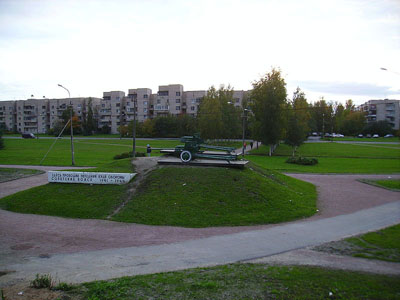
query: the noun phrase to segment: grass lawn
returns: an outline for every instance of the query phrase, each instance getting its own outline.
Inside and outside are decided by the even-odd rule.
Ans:
[[[128,197],[127,192],[129,185],[97,185],[75,184],[50,183],[45,185],[26,190],[0,199],[0,208],[16,212],[76,218],[97,219],[104,219],[122,202]],[[122,159],[93,170],[90,169],[86,171],[125,172],[132,172],[132,165],[129,159]]]
[[[379,231],[373,232],[358,236],[345,239],[341,241],[333,242],[316,247],[316,250],[338,254],[371,259],[376,259],[400,263],[400,224]]]
[[[91,140],[75,140],[74,144],[75,152],[75,162],[77,166],[99,166],[112,161],[115,155],[131,151],[132,147],[132,141],[128,140],[98,140],[95,139]],[[5,147],[0,153],[0,160],[2,164],[15,164],[38,165],[54,141],[54,139],[4,139]],[[71,165],[71,158],[70,141],[67,139],[59,139],[42,164],[44,165],[65,166]],[[164,140],[155,140],[153,141],[137,141],[138,151],[145,152],[145,148],[148,143],[153,147],[173,147],[180,142],[176,141]],[[153,151],[151,155],[160,155],[158,151]]]
[[[263,168],[271,170],[276,170],[281,172],[318,173],[353,173],[376,174],[391,174],[400,172],[400,161],[395,159],[377,159],[355,158],[340,158],[318,157],[318,164],[311,166],[309,166],[285,163],[287,157],[279,156],[272,156],[272,157],[256,155],[249,155],[245,158],[258,165]]]
[[[378,185],[391,189],[395,190],[399,190],[400,192],[400,180],[394,180],[396,179],[391,180],[387,179],[388,180],[377,180],[374,182]]]
[[[314,267],[299,267],[293,266],[278,267],[261,264],[232,264],[208,268],[199,268],[180,271],[121,278],[107,281],[97,281],[76,286],[73,290],[65,293],[73,297],[79,296],[85,299],[98,300],[117,299],[121,300],[136,299],[268,299],[399,299],[400,291],[400,277],[379,275],[318,268]]]
[[[275,172],[261,171],[257,172],[250,169],[241,170],[224,168],[165,167],[152,172],[139,188],[134,200],[129,202],[120,213],[113,217],[113,220],[127,222],[156,225],[167,225],[189,227],[234,226],[277,223],[310,216],[316,212],[316,194],[315,187],[311,184],[294,179]]]
[[[316,165],[310,166],[291,164],[285,162],[292,153],[292,148],[285,144],[280,144],[271,158],[267,156],[268,149],[265,145],[254,150],[245,158],[266,169],[276,170],[284,172],[329,173],[371,173],[380,174],[384,173],[391,174],[400,172],[400,145],[394,145],[350,144],[328,143],[306,143],[301,146],[297,152],[297,155],[317,158],[319,163]]]
[[[349,158],[391,158],[400,160],[400,145],[387,145],[365,144],[329,143],[305,143],[297,150],[297,155],[308,157],[326,157]],[[285,144],[280,144],[274,153],[274,156],[292,156],[292,147]],[[266,146],[262,146],[257,150],[253,150],[251,154],[267,154],[268,150]]]
[[[21,178],[28,177],[30,176],[44,173],[43,171],[31,169],[8,168],[7,168],[0,168],[0,183]]]

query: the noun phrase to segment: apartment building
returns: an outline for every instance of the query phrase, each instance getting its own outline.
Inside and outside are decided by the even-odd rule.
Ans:
[[[124,102],[125,117],[124,121],[129,122],[134,119],[134,113],[136,108],[136,120],[142,122],[149,118],[150,118],[150,113],[152,110],[152,100],[151,102],[152,94],[152,90],[148,88],[138,88],[136,89],[129,89],[128,93],[128,97],[125,97]]]
[[[358,107],[359,110],[366,112],[367,123],[368,122],[384,121],[384,120],[388,121],[394,130],[398,130],[400,127],[400,100],[395,100],[386,99],[382,100],[370,100],[363,104]]]
[[[120,126],[123,100],[125,96],[125,92],[121,91],[113,91],[109,92],[103,92],[103,98],[100,102],[99,115],[99,120],[98,124],[99,128],[106,126],[110,127],[112,133],[118,133],[118,127]]]
[[[182,84],[171,84],[169,85],[159,85],[157,93],[152,93],[152,89],[144,88],[128,89],[128,96],[122,91],[117,91],[103,92],[103,98],[72,98],[50,99],[34,99],[11,101],[0,101],[0,126],[5,126],[8,130],[21,132],[44,133],[53,128],[64,112],[71,105],[79,120],[83,120],[85,113],[87,114],[89,103],[93,110],[95,119],[98,121],[98,128],[109,127],[111,133],[118,133],[119,126],[128,124],[135,118],[140,122],[160,116],[187,114],[195,117],[198,113],[200,104],[203,98],[207,94],[207,90],[185,91]],[[241,106],[246,93],[245,91],[233,91],[233,101],[235,106]]]
[[[11,131],[16,131],[16,122],[15,118],[16,106],[16,101],[1,101],[0,104],[0,128],[5,128]]]
[[[50,129],[54,128],[57,121],[61,118],[63,111],[72,105],[74,111],[80,121],[83,121],[83,116],[88,110],[88,106],[91,105],[94,113],[94,118],[98,118],[96,111],[100,103],[100,98],[75,98],[53,99],[33,99],[10,101],[0,101],[0,126],[4,127],[8,130],[24,133],[45,133]]]

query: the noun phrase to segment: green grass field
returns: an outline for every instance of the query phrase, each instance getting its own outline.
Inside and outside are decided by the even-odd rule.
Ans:
[[[132,140],[98,140],[94,139],[92,140],[75,140],[74,146],[75,150],[75,162],[76,166],[99,166],[112,161],[114,156],[124,152],[128,152],[132,150]],[[0,151],[0,163],[5,164],[34,165],[38,165],[54,141],[54,139],[5,139],[5,149]],[[61,166],[67,166],[71,165],[71,156],[70,141],[67,139],[59,139],[57,141],[45,160],[43,161],[42,165]],[[145,152],[147,143],[156,148],[160,148],[164,147],[169,148],[173,147],[179,143],[179,141],[163,140],[151,140],[153,141],[138,140],[136,144],[138,152]],[[159,151],[154,150],[151,155],[160,155]]]
[[[126,192],[130,184],[122,185],[96,185],[74,184],[50,183],[45,185],[32,188],[0,199],[0,208],[11,211],[23,213],[28,213],[66,217],[72,218],[99,219],[104,219],[129,196]],[[133,168],[130,159],[122,159],[102,166],[96,169],[89,169],[85,171],[93,172],[132,172]]]
[[[286,163],[287,157],[279,156],[273,156],[271,157],[255,155],[249,155],[245,158],[258,165],[263,168],[271,170],[276,170],[280,172],[305,173],[347,173],[380,174],[392,174],[400,172],[400,161],[393,159],[384,159],[338,158],[325,158],[327,157],[318,158],[319,163],[312,166],[299,165]]]
[[[136,299],[268,299],[365,299],[399,299],[400,291],[400,277],[379,275],[363,273],[325,269],[314,267],[306,267],[294,266],[286,267],[270,266],[262,264],[232,264],[222,266],[184,270],[180,271],[127,277],[106,281],[97,281],[76,286],[72,291],[65,293],[70,296],[79,296],[84,299],[99,300],[117,299],[121,300]]]
[[[276,170],[284,172],[329,173],[353,173],[386,174],[400,173],[400,145],[389,145],[383,144],[379,145],[363,144],[316,143],[306,143],[299,148],[297,155],[317,158],[319,162],[317,165],[310,166],[291,164],[285,162],[288,157],[292,155],[292,148],[284,144],[279,145],[272,157],[267,156],[268,147],[262,146],[252,152],[245,158],[266,169]]]
[[[388,180],[379,180],[375,181],[376,184],[382,186],[386,188],[400,191],[400,180],[392,180],[386,179]]]
[[[43,171],[31,169],[8,168],[7,168],[0,168],[0,183],[8,181],[22,178],[43,173],[45,173]]]
[[[358,144],[336,143],[304,143],[298,150],[296,154],[300,156],[309,157],[326,157],[349,158],[387,158],[400,159],[400,145],[388,145],[384,144],[380,145],[374,144]],[[274,153],[274,156],[292,156],[292,147],[285,144],[280,144]],[[257,149],[250,152],[255,155],[258,154],[267,154],[268,149],[266,146],[262,146]]]
[[[317,250],[342,255],[348,255],[356,257],[360,257],[370,259],[375,259],[400,263],[400,224],[377,231],[358,236],[349,238],[343,240],[322,245],[315,248]]]
[[[233,226],[277,223],[310,216],[316,212],[316,191],[313,185],[277,173],[265,172],[261,173],[248,169],[243,170],[220,168],[167,167],[153,171],[139,188],[134,201],[130,201],[120,213],[113,217],[113,220],[127,222],[156,225],[166,225],[190,227]]]

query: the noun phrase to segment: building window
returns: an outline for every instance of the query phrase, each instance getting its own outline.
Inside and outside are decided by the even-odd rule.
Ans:
[[[180,110],[180,106],[176,106],[176,110]]]
[[[160,96],[168,96],[169,94],[169,92],[167,91],[159,91],[158,94]]]
[[[130,106],[130,102],[127,102],[126,105],[129,106]]]
[[[182,94],[180,92],[176,92],[176,96],[180,96]]]
[[[116,107],[120,107],[120,103],[116,103]]]
[[[176,103],[180,103],[180,99],[176,99]]]
[[[147,107],[146,109],[145,107],[143,110],[144,113],[147,113],[148,111]]]
[[[54,109],[54,105],[50,108]]]
[[[161,104],[161,100],[159,99],[157,99],[157,104]]]
[[[191,111],[194,111],[195,110],[195,106],[191,106]]]
[[[148,97],[147,93],[146,95],[145,93],[143,96],[144,99],[147,99]]]
[[[145,106],[149,105],[148,104],[148,101],[144,101],[143,104]]]
[[[102,108],[106,107],[105,106],[105,104],[102,104]],[[52,108],[54,108],[53,106]]]

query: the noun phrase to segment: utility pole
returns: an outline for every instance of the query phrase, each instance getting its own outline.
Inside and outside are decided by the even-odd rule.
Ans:
[[[135,158],[135,154],[136,140],[136,98],[135,100],[133,95],[132,97],[134,109],[133,122],[133,142],[132,157]]]
[[[72,164],[73,167],[75,165],[74,154],[73,134],[73,130],[72,121],[73,113],[72,115],[73,110],[72,103],[70,97],[70,93],[68,89],[60,84],[58,84],[58,86],[66,90],[68,93],[70,101],[70,128],[71,146]]]

